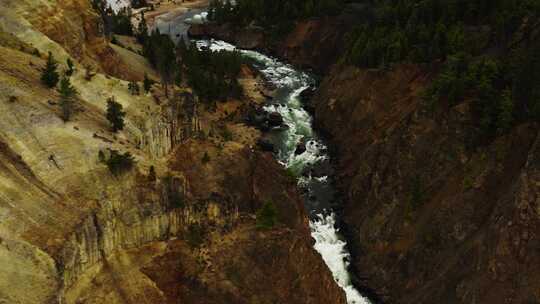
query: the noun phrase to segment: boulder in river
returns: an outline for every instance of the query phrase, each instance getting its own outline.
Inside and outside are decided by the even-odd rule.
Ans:
[[[268,115],[268,122],[270,127],[278,127],[282,125],[284,121],[282,115],[279,113],[277,112],[273,112]]]
[[[269,152],[273,152],[275,151],[275,147],[273,142],[268,138],[262,137],[257,141],[257,145],[261,148],[261,150]]]
[[[305,141],[301,140],[297,145],[295,151],[295,155],[298,155],[302,154],[307,150]]]

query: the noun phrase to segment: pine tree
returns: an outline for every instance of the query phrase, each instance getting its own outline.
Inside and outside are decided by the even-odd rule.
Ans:
[[[106,118],[108,119],[111,124],[113,132],[116,132],[120,130],[123,130],[124,126],[124,118],[126,114],[123,110],[123,109],[122,105],[117,102],[116,102],[114,97],[112,97],[107,100],[107,109]]]
[[[55,61],[53,56],[51,52],[49,52],[47,62],[45,67],[42,72],[41,80],[43,84],[44,84],[50,88],[52,88],[56,86],[59,80],[59,75],[57,71],[57,69],[58,63]]]
[[[138,42],[144,45],[148,39],[148,28],[147,24],[145,20],[144,12],[141,12],[141,20],[138,26],[137,31],[137,38]]]
[[[72,76],[72,75],[74,72],[74,65],[73,61],[69,58],[68,58],[66,63],[68,68],[65,73],[68,76]]]
[[[151,182],[155,182],[157,178],[156,172],[154,166],[152,166],[154,165],[150,166],[149,170],[148,179]]]
[[[150,80],[147,73],[145,73],[144,76],[143,86],[144,86],[145,93],[148,93],[150,91],[152,84],[152,80]]]
[[[76,89],[72,86],[68,77],[63,77],[60,82],[60,86],[58,90],[60,97],[60,104],[62,111],[62,118],[65,122],[69,121],[74,110],[74,99],[77,94]]]
[[[128,85],[128,90],[129,90],[131,95],[139,95],[140,93],[140,88],[137,82],[133,81],[130,81]]]

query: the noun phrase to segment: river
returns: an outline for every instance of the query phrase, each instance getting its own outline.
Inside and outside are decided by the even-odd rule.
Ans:
[[[336,214],[333,210],[339,203],[335,197],[332,182],[332,168],[329,164],[330,158],[325,143],[314,131],[312,124],[312,116],[304,109],[299,97],[302,92],[315,84],[313,77],[309,74],[299,70],[290,65],[255,51],[238,49],[233,45],[219,40],[199,40],[195,42],[199,48],[207,47],[214,51],[224,50],[231,51],[238,51],[244,56],[251,58],[254,65],[276,89],[275,97],[265,107],[266,112],[279,112],[288,128],[280,131],[272,131],[270,135],[274,144],[277,148],[275,155],[278,161],[297,177],[298,185],[304,195],[306,209],[309,211],[311,234],[315,241],[314,248],[319,252],[331,271],[336,282],[345,291],[348,304],[366,304],[371,303],[367,298],[362,296],[352,283],[351,276],[348,270],[350,261],[350,254],[347,249],[347,244],[336,225]],[[169,22],[158,23],[161,33],[169,33],[175,42],[184,37],[189,26],[184,21],[192,19],[203,10],[192,10],[187,14]],[[305,143],[306,151],[302,153],[295,153],[299,142]]]

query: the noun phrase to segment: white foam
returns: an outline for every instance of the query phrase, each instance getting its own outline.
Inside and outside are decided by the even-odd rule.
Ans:
[[[314,248],[319,252],[331,271],[336,282],[346,293],[348,304],[367,304],[371,303],[366,298],[362,297],[352,284],[347,268],[349,264],[350,255],[346,248],[346,242],[339,237],[339,232],[335,227],[335,215],[333,213],[326,215],[319,214],[317,219],[310,221],[311,234],[315,240]]]
[[[285,99],[285,104],[269,104],[263,108],[268,112],[279,112],[289,128],[283,132],[283,145],[278,154],[278,161],[298,176],[298,185],[305,188],[309,186],[313,176],[300,176],[304,169],[329,158],[326,153],[327,147],[313,136],[312,118],[308,112],[304,110],[299,99],[301,92],[310,87],[311,81],[310,77],[305,73],[297,71],[290,65],[284,64],[277,60],[254,51],[239,50],[233,45],[222,41],[211,40],[207,41],[197,41],[197,47],[207,47],[213,51],[225,50],[230,51],[236,50],[260,63],[263,67],[260,72],[278,88],[286,88],[292,91]],[[346,242],[341,238],[338,230],[335,226],[335,213],[324,214],[317,214],[315,219],[310,222],[311,233],[316,242],[314,247],[321,255],[331,271],[336,282],[346,293],[348,304],[366,304],[371,303],[366,298],[362,297],[352,284],[348,270],[350,255],[346,248]],[[306,141],[306,152],[296,155],[295,151],[297,146],[302,141]],[[316,178],[317,182],[328,183],[328,176]]]
[[[116,12],[125,7],[129,7],[130,5],[130,0],[106,0],[107,4]]]

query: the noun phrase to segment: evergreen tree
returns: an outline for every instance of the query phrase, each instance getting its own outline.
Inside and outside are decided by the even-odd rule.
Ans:
[[[135,163],[133,156],[128,152],[122,154],[115,150],[111,150],[109,158],[105,162],[111,173],[116,176],[124,173],[132,169]]]
[[[144,45],[147,42],[148,38],[148,27],[145,18],[144,12],[141,12],[141,20],[137,28],[137,38],[138,42]]]
[[[155,182],[157,178],[155,169],[153,165],[152,166],[151,165],[149,169],[148,180],[151,182]]]
[[[116,102],[114,97],[112,97],[107,100],[107,109],[106,118],[108,119],[111,124],[113,132],[116,132],[120,130],[123,130],[124,126],[124,118],[126,114],[123,110],[123,109],[122,105],[117,102]]]
[[[60,86],[58,90],[60,97],[60,104],[62,111],[62,118],[65,122],[69,121],[74,111],[74,100],[77,94],[76,89],[72,86],[68,77],[63,77],[60,82]]]
[[[59,73],[57,72],[57,68],[58,64],[55,60],[51,52],[48,53],[48,58],[46,64],[46,65],[42,72],[41,80],[43,84],[50,88],[52,88],[56,86],[59,80]]]
[[[133,81],[130,81],[128,84],[128,90],[129,90],[131,95],[139,95],[140,93],[140,88],[137,82]]]
[[[68,58],[66,63],[68,68],[65,73],[68,76],[72,76],[72,75],[74,72],[74,65],[73,61],[69,58]]]
[[[148,93],[150,90],[153,82],[149,78],[147,73],[145,73],[144,76],[143,86],[144,86],[145,93]]]

